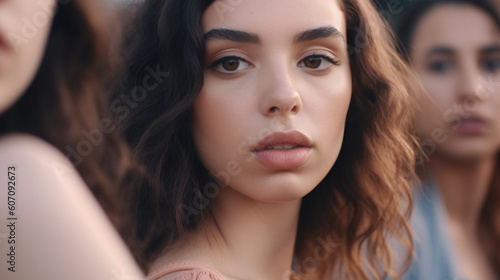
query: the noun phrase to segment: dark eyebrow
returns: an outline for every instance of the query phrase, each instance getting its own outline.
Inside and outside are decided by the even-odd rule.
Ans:
[[[213,29],[204,34],[204,39],[205,41],[215,39],[222,39],[229,40],[237,42],[243,42],[259,44],[260,43],[260,39],[258,35],[251,33],[246,32],[244,31],[240,31],[228,29]]]
[[[435,47],[430,50],[427,54],[427,57],[438,54],[445,55],[451,55],[455,54],[455,51],[450,47],[438,46],[440,47]],[[483,54],[489,54],[500,53],[500,45],[491,45],[483,48],[482,47],[480,52]]]
[[[213,29],[204,34],[204,40],[221,39],[229,40],[237,42],[246,42],[251,43],[260,44],[260,37],[256,34],[242,31],[227,29],[219,28],[221,29]],[[331,26],[322,27],[308,30],[302,32],[295,36],[294,43],[298,43],[306,41],[309,41],[321,38],[332,37],[340,37],[345,41],[343,34],[337,29]]]
[[[305,41],[309,41],[321,38],[334,37],[339,37],[343,39],[345,42],[345,39],[342,33],[337,29],[331,26],[324,26],[326,27],[321,27],[304,31],[295,36],[294,41],[296,43],[304,42]]]
[[[481,49],[481,53],[487,54],[491,54],[500,53],[500,45],[490,45],[492,46],[488,46]]]
[[[435,47],[428,51],[427,55],[425,56],[429,57],[435,55],[451,55],[455,54],[455,52],[451,47],[437,46],[439,47]]]

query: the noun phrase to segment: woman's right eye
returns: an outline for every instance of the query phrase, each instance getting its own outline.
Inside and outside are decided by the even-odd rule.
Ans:
[[[215,61],[208,66],[209,69],[214,69],[214,70],[223,74],[234,74],[238,72],[239,71],[244,70],[250,67],[250,64],[244,59],[240,57],[234,56],[228,56],[219,59]]]
[[[440,61],[436,61],[429,64],[428,68],[433,72],[440,73],[444,73],[449,71],[452,70],[453,66],[452,62],[447,60],[438,60]]]

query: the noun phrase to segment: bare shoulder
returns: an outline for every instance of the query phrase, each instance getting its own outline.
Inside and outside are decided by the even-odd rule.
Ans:
[[[0,201],[0,208],[10,210],[0,212],[0,218],[11,221],[11,228],[7,237],[11,242],[0,242],[0,252],[10,252],[9,262],[1,266],[0,279],[83,279],[143,279],[143,275],[125,245],[102,209],[70,161],[56,148],[39,138],[23,134],[14,134],[0,137],[0,183],[7,185],[1,187],[0,197],[8,197]],[[8,268],[16,272],[9,272]]]
[[[42,156],[59,157],[64,157],[64,155],[52,145],[40,138],[29,134],[16,133],[10,134],[0,137],[0,153],[4,155],[30,155],[34,157]]]
[[[80,179],[73,165],[65,155],[55,147],[38,137],[26,134],[11,134],[6,136],[0,137],[0,164],[16,166],[19,169],[29,172],[30,176],[23,179],[45,177],[50,180],[55,179],[59,180],[51,182],[57,185],[58,181],[65,179],[72,181],[79,181]]]

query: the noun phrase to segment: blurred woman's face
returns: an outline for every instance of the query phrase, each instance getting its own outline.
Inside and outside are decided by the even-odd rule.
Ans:
[[[421,110],[417,115],[416,124],[418,133],[427,145],[426,150],[430,156],[442,156],[456,160],[467,160],[491,156],[499,151],[500,147],[500,35],[499,28],[488,14],[482,10],[467,4],[441,4],[427,12],[420,20],[413,35],[410,50],[411,59],[428,95],[422,94],[419,99]]]
[[[0,113],[4,112],[15,102],[19,99],[32,81],[39,67],[45,48],[55,8],[56,0],[0,0]]]
[[[216,0],[203,14],[202,27],[205,34],[206,62],[203,87],[194,105],[194,139],[203,164],[231,189],[258,201],[282,201],[299,199],[312,190],[327,174],[336,160],[342,144],[346,116],[351,96],[351,77],[347,50],[345,18],[336,1],[326,0],[298,0],[282,1],[254,0],[250,1],[232,1],[232,6]]]

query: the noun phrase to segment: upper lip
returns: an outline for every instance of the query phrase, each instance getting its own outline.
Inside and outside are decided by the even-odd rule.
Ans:
[[[309,137],[302,133],[298,131],[290,131],[288,132],[275,132],[271,134],[259,141],[257,145],[253,149],[253,151],[257,151],[264,150],[271,147],[279,145],[289,145],[301,147],[312,147],[312,142]]]
[[[479,116],[474,116],[472,115],[468,117],[461,119],[464,121],[473,121],[482,122],[486,122],[485,118],[483,118]]]
[[[489,122],[487,118],[484,118],[478,115],[470,115],[469,117],[463,118],[462,118],[451,123],[451,128],[454,129],[459,129],[464,123],[471,122],[482,123],[486,125],[489,125]]]
[[[459,123],[471,121],[474,122],[481,122],[486,124],[488,123],[487,119],[477,115],[471,115],[471,116],[464,118],[461,119]]]

